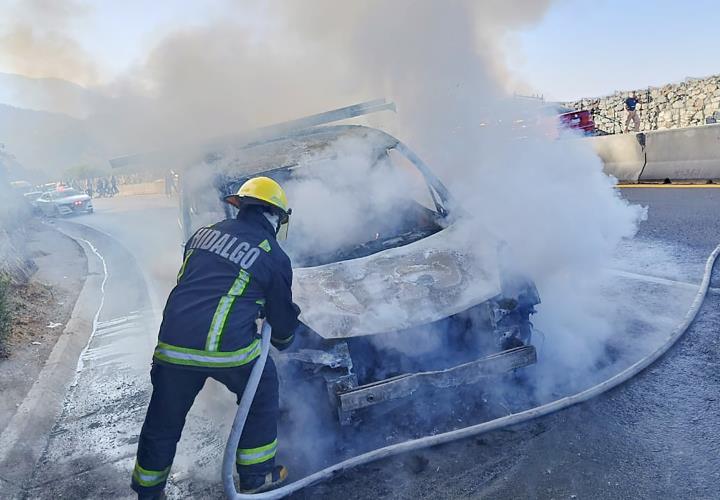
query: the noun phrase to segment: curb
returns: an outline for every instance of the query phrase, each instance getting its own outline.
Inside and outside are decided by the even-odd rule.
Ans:
[[[71,239],[81,246],[85,254],[87,262],[87,275],[66,327],[50,353],[37,379],[0,437],[0,484],[7,483],[11,485],[9,495],[19,495],[45,449],[50,432],[57,419],[62,413],[65,396],[73,381],[77,371],[77,363],[92,334],[94,317],[101,301],[99,292],[104,276],[104,270],[97,258],[82,242],[57,228],[53,228],[63,235]]]

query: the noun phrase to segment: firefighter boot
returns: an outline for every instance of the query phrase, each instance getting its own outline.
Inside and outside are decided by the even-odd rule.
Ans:
[[[240,478],[240,493],[245,494],[253,494],[268,491],[277,488],[280,484],[286,480],[288,473],[287,469],[283,466],[277,464],[272,471],[265,474],[242,475]]]

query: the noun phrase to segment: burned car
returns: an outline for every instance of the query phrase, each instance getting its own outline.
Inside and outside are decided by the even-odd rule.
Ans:
[[[379,129],[356,125],[313,126],[215,151],[181,177],[181,221],[186,239],[201,226],[235,215],[235,209],[221,201],[250,177],[262,175],[276,179],[286,190],[294,213],[285,247],[294,264],[293,297],[302,309],[301,319],[311,330],[293,349],[280,355],[279,364],[321,381],[341,423],[348,423],[366,408],[410,396],[422,387],[445,388],[481,382],[484,377],[506,373],[536,362],[531,317],[540,301],[535,285],[508,269],[505,245],[488,234],[481,246],[468,247],[467,232],[474,228],[464,224],[469,217],[427,165],[402,142]]]

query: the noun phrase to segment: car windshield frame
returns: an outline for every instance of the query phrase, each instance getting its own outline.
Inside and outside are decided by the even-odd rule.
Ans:
[[[305,138],[309,139],[316,135],[321,135],[330,130],[336,131],[334,137],[329,137],[328,142],[343,137],[343,132],[348,133],[367,130],[375,134],[384,141],[384,147],[378,151],[378,155],[387,154],[393,149],[406,159],[410,164],[414,166],[424,179],[438,215],[446,218],[456,206],[448,190],[432,171],[426,163],[400,140],[381,130],[357,125],[338,125],[331,127],[323,127],[312,129],[287,137],[278,138],[258,144],[250,145],[246,149],[252,149],[259,146],[264,147],[283,141],[296,141],[300,142]],[[213,184],[221,199],[235,192],[240,185],[250,178],[260,175],[271,177],[276,176],[281,177],[292,170],[304,167],[297,161],[292,161],[279,167],[246,172],[245,175],[231,175],[227,172],[218,174]],[[238,166],[238,171],[243,167]]]
[[[262,175],[274,178],[281,182],[284,175],[296,168],[303,168],[297,158],[280,159],[276,168],[260,168],[255,164],[246,164],[237,158],[242,157],[244,151],[250,151],[258,147],[263,148],[286,141],[300,144],[325,137],[327,142],[347,136],[366,137],[380,145],[377,155],[388,154],[393,148],[420,172],[424,179],[435,207],[435,212],[439,218],[444,219],[446,224],[450,224],[462,214],[462,210],[445,186],[424,161],[400,140],[379,129],[358,125],[335,125],[324,127],[314,127],[288,135],[267,140],[241,145],[211,154],[207,154],[202,162],[195,166],[201,170],[209,168],[216,171],[210,176],[211,182],[206,185],[214,190],[220,209],[229,218],[234,217],[237,210],[222,201],[226,196],[234,194],[242,183],[250,178]],[[191,214],[199,215],[192,191],[181,189],[180,204],[181,214],[181,225],[185,238],[189,239],[194,232]],[[209,179],[204,174],[198,177]]]

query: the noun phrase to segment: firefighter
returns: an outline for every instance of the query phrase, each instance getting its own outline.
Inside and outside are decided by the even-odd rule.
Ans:
[[[185,245],[184,258],[175,287],[170,294],[164,311],[151,371],[153,391],[139,439],[137,457],[132,476],[132,487],[140,498],[163,498],[163,493],[187,414],[208,376],[220,382],[236,395],[239,402],[260,349],[258,319],[265,317],[272,327],[272,345],[279,349],[288,347],[302,324],[298,321],[299,308],[293,303],[291,291],[292,273],[290,260],[276,241],[286,236],[290,213],[286,196],[279,184],[267,177],[255,177],[245,182],[236,194],[226,197],[225,201],[238,209],[238,216],[198,230]],[[287,469],[274,463],[277,448],[278,382],[274,361],[268,358],[237,449],[237,465],[241,493],[255,493],[272,489],[287,478]]]

